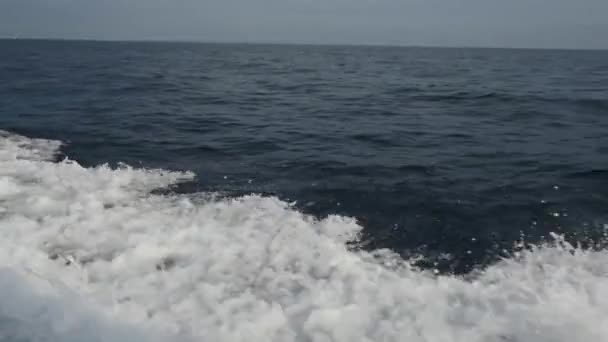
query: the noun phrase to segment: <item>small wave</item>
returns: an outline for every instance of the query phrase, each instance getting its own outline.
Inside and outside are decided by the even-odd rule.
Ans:
[[[436,101],[462,101],[471,100],[492,99],[496,99],[511,100],[508,96],[492,92],[484,93],[472,92],[468,92],[460,91],[462,92],[457,92],[441,94],[429,94],[415,95],[411,97],[417,100]]]
[[[525,102],[536,103],[541,102],[555,104],[573,105],[598,109],[603,109],[608,108],[608,100],[596,98],[560,97],[555,97],[539,95],[527,93],[507,93],[491,92],[469,91],[459,91],[457,92],[433,93],[424,93],[410,95],[410,98],[417,100],[428,101],[450,101],[455,102],[477,100],[493,100],[510,103],[521,103]]]
[[[587,179],[591,178],[595,179],[596,178],[607,179],[608,181],[608,169],[595,169],[591,170],[578,172],[574,172],[567,175],[567,177],[574,178],[587,178]]]
[[[420,271],[389,251],[352,251],[346,243],[357,239],[362,229],[353,218],[333,215],[319,220],[298,212],[292,205],[273,197],[250,195],[230,199],[209,197],[205,194],[152,194],[153,190],[193,179],[191,173],[101,167],[85,168],[70,160],[51,162],[62,144],[53,141],[37,140],[3,132],[0,136],[0,259],[0,337],[38,341],[134,341],[148,341],[151,331],[158,340],[241,341],[464,341],[483,342],[516,341],[608,341],[608,252],[576,249],[563,241],[521,252],[468,279]]]
[[[578,98],[580,99],[576,99],[570,100],[577,104],[586,106],[597,109],[608,109],[608,100],[604,99],[590,98]]]

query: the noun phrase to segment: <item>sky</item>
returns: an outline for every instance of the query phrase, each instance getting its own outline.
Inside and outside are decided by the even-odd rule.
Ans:
[[[185,0],[0,0],[0,37],[124,40],[173,40],[231,42],[257,42],[331,44],[369,44],[392,45],[514,47],[531,48],[608,48],[608,0]]]

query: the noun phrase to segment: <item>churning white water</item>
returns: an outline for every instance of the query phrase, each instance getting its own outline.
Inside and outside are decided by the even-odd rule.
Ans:
[[[149,192],[194,177],[188,173],[106,167],[85,168],[73,161],[52,162],[61,143],[28,138],[4,132],[0,133],[0,341],[312,341],[511,342],[608,341],[608,253],[579,250],[561,243],[522,253],[520,257],[495,264],[471,280],[420,272],[386,250],[373,253],[348,251],[344,242],[355,239],[361,228],[349,217],[332,216],[319,221],[300,213],[279,199],[252,195],[234,199],[214,199],[208,195],[156,195]]]

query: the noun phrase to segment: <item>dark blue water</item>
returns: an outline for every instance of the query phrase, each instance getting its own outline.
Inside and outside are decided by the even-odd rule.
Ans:
[[[570,240],[588,245],[600,242],[608,224],[608,51],[573,51],[477,49],[191,44],[179,43],[122,43],[0,40],[0,128],[29,136],[57,139],[68,143],[63,153],[85,165],[122,162],[139,167],[192,170],[199,176],[195,182],[180,185],[171,191],[182,192],[213,191],[229,197],[258,192],[297,202],[298,209],[316,216],[339,214],[357,217],[366,230],[359,247],[369,248],[387,247],[405,256],[423,255],[422,267],[437,262],[442,271],[461,273],[489,263],[508,252],[522,236],[530,243],[546,240],[550,231],[565,234]]]

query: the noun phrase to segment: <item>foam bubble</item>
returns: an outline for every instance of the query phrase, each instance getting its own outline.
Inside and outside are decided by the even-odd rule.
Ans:
[[[0,322],[4,335],[16,340],[49,341],[92,340],[105,341],[150,340],[150,336],[163,340],[238,341],[544,341],[608,341],[608,253],[575,249],[563,243],[522,253],[519,258],[502,261],[470,280],[418,271],[389,251],[349,252],[344,243],[357,237],[361,229],[351,217],[332,216],[319,221],[295,211],[290,205],[276,198],[252,195],[234,199],[213,200],[203,195],[154,195],[149,191],[191,178],[192,174],[101,166],[87,169],[72,161],[49,162],[59,147],[59,142],[39,141],[5,133],[0,136]]]

